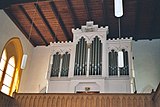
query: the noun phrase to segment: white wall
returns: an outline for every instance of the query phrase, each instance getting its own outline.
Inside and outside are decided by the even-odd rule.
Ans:
[[[137,90],[138,92],[142,92],[146,90],[146,88],[148,92],[149,90],[148,89],[152,88],[156,89],[157,86],[160,81],[160,39],[156,39],[158,40],[147,41],[149,40],[144,40],[134,41],[133,44],[133,50],[134,62],[135,72],[136,82]]]
[[[46,74],[48,70],[49,63],[50,53],[50,49],[48,47],[44,46],[37,46],[39,47],[35,47],[33,51],[31,63],[30,64],[30,68],[27,73],[28,73],[26,78],[28,79],[24,82],[25,83],[21,85],[22,88],[21,92],[25,92],[34,93],[32,92],[36,93],[39,92],[45,87],[47,82],[46,78]]]
[[[14,37],[16,37],[20,38],[21,44],[22,42],[23,52],[28,55],[27,65],[25,69],[23,70],[22,77],[20,85],[20,91],[23,90],[24,90],[25,87],[21,87],[22,86],[24,86],[21,84],[26,84],[24,83],[30,79],[29,77],[28,79],[28,69],[30,65],[29,63],[31,59],[31,55],[32,53],[33,47],[30,43],[26,38],[16,26],[5,13],[3,10],[0,10],[0,55],[2,52],[4,47],[8,40],[9,40]]]

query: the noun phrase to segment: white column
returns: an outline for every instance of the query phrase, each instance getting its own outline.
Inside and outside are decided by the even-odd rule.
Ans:
[[[89,68],[90,64],[89,66],[90,56],[90,48],[88,48],[87,61],[87,75],[86,75],[88,78],[89,74]]]
[[[102,41],[102,77],[106,77],[107,69],[107,52],[106,49],[107,51],[106,46],[106,42],[104,41]]]
[[[75,57],[76,49],[76,45],[77,44],[73,43],[70,54],[70,60],[69,64],[70,62],[69,67],[69,73],[68,78],[75,76],[74,75],[74,71]]]
[[[62,57],[61,55],[60,62],[59,73],[58,77],[60,78],[62,65]]]

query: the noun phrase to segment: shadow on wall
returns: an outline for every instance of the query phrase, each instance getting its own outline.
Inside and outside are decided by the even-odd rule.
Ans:
[[[154,87],[149,84],[150,85],[148,85],[143,89],[142,93],[151,93],[154,88]]]

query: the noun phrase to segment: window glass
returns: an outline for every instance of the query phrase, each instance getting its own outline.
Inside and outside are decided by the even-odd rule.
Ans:
[[[6,72],[9,76],[13,77],[13,75],[15,68],[14,69],[15,65],[15,62],[14,57],[11,57],[9,60],[7,67]]]
[[[2,75],[3,73],[0,69],[0,80],[1,82]]]
[[[6,73],[4,79],[3,84],[4,84],[9,87],[11,86],[12,78],[8,75]]]
[[[4,85],[3,84],[1,91],[6,94],[9,95],[9,89],[10,91],[9,87],[8,87]]]
[[[4,50],[2,54],[2,56],[0,62],[0,70],[3,72],[5,65],[7,57],[6,54],[6,50]]]

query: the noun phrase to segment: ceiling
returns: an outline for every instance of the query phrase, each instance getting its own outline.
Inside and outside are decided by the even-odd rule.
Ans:
[[[114,9],[113,4],[114,4],[113,0],[39,0],[38,2],[35,0],[1,0],[0,6],[17,26],[23,33],[26,37],[31,42],[33,46],[47,45],[51,42],[64,41],[72,41],[73,37],[71,30],[73,28],[80,28],[81,26],[86,24],[86,21],[94,21],[94,24],[98,24],[100,26],[109,26],[109,33],[108,38],[118,38],[118,19],[114,15]],[[149,40],[156,39],[160,39],[160,0],[123,0],[124,14],[121,18],[121,37],[133,37],[134,40],[149,39]]]

